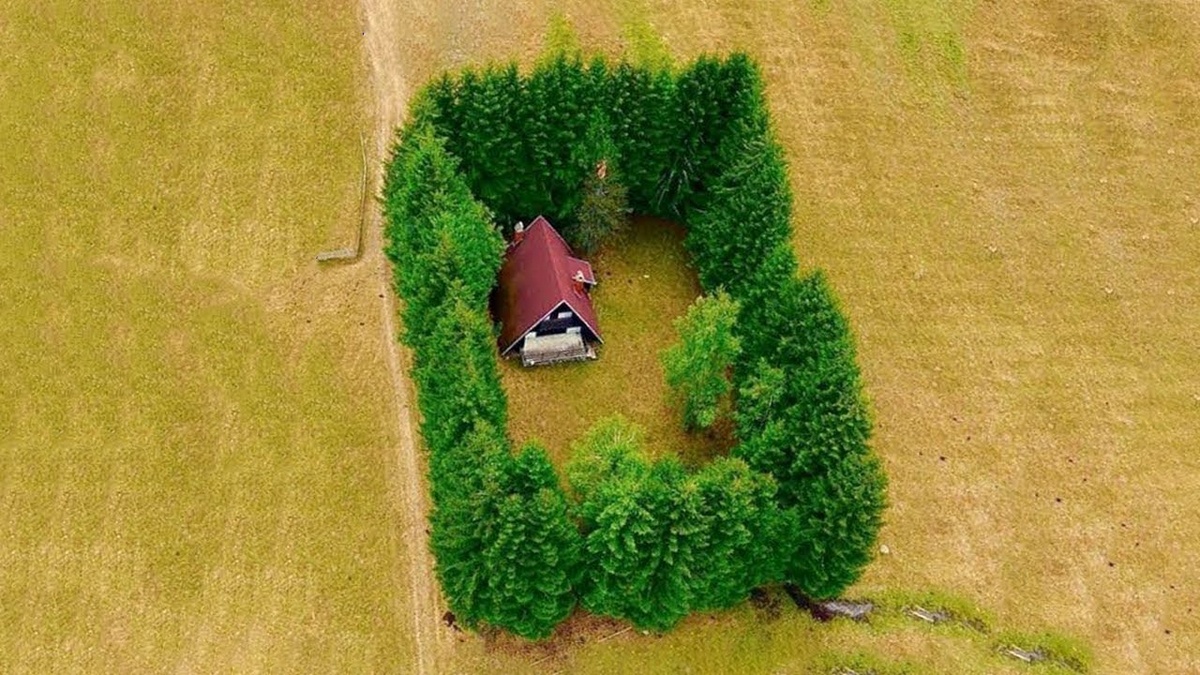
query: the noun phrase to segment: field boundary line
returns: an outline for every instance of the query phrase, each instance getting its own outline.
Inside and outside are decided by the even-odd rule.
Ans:
[[[448,636],[439,623],[444,609],[435,575],[428,533],[428,501],[423,460],[414,429],[413,388],[405,370],[399,342],[397,300],[392,284],[391,266],[383,251],[385,222],[379,207],[366,210],[364,189],[364,233],[360,247],[362,256],[376,266],[385,354],[394,394],[399,435],[394,450],[394,471],[390,472],[390,490],[401,513],[399,543],[406,557],[410,585],[414,658],[411,672],[417,675],[435,675],[443,672],[444,655],[451,645]],[[360,0],[364,50],[368,68],[367,82],[374,109],[370,158],[375,186],[382,188],[384,165],[389,141],[405,115],[409,90],[399,52],[404,36],[396,0]]]

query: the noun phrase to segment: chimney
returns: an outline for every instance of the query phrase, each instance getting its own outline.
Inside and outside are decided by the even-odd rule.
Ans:
[[[525,226],[523,222],[519,221],[514,228],[513,245],[520,244],[523,240],[525,233]]]
[[[585,292],[585,287],[586,279],[581,270],[578,270],[572,278],[574,289],[577,294],[583,295]]]

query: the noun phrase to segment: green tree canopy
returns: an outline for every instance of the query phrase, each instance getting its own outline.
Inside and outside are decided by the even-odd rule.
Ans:
[[[715,423],[722,409],[729,406],[731,368],[740,353],[740,339],[734,334],[739,308],[738,303],[722,290],[713,295],[700,297],[676,323],[680,341],[666,350],[662,356],[667,382],[682,405],[685,425],[690,429],[707,429]]]
[[[582,604],[592,613],[626,619],[640,627],[666,631],[689,612],[689,581],[692,571],[688,548],[694,516],[684,511],[690,504],[682,499],[686,475],[678,460],[669,459],[650,464],[639,449],[636,431],[624,419],[616,418],[601,422],[575,447],[573,459],[567,470],[571,486],[579,500],[575,512],[584,535],[584,574],[580,584]]]
[[[790,317],[788,325],[779,325],[773,351],[758,362],[741,385],[738,415],[738,432],[742,442],[734,452],[755,469],[771,474],[779,483],[779,504],[796,518],[796,530],[779,540],[779,556],[784,562],[783,577],[814,597],[833,597],[855,581],[870,560],[886,503],[886,480],[880,464],[868,446],[871,424],[863,393],[852,337],[824,276],[818,273],[790,282],[777,313],[763,318],[767,324]]]
[[[581,196],[575,216],[576,223],[568,232],[568,238],[573,248],[582,255],[589,255],[595,252],[603,241],[623,231],[628,219],[628,199],[627,190],[621,182],[616,157],[616,151],[607,119],[603,114],[595,113],[585,141],[577,149],[581,164],[593,167],[584,177],[580,192]]]
[[[507,466],[506,493],[496,514],[496,535],[482,555],[482,565],[488,572],[490,598],[486,619],[490,624],[502,627],[526,638],[539,639],[548,636],[557,624],[567,617],[576,604],[573,588],[578,577],[581,540],[579,532],[569,518],[567,501],[544,449],[527,445]]]
[[[431,530],[430,545],[435,557],[435,570],[450,609],[464,625],[474,627],[488,620],[495,605],[493,573],[485,554],[493,545],[503,524],[500,515],[505,496],[505,465],[509,460],[506,437],[496,427],[480,422],[472,432],[465,436],[454,460],[436,455],[432,475],[434,487],[434,506],[430,515]]]
[[[782,565],[774,543],[794,526],[776,506],[776,482],[768,475],[753,471],[741,459],[719,458],[691,477],[687,494],[692,495],[696,506],[686,511],[698,517],[696,533],[692,538],[693,576],[690,582],[690,602],[693,610],[712,610],[726,608],[744,600],[755,587],[778,581],[782,573]]]
[[[495,360],[494,340],[490,320],[484,312],[472,308],[457,290],[457,283],[451,290],[443,305],[431,332],[421,340],[415,359],[414,378],[419,385],[418,402],[423,417],[421,427],[423,439],[432,453],[451,452],[479,419],[500,429],[504,428],[507,417],[507,399],[501,386]]]
[[[388,224],[386,253],[393,263],[397,287],[405,301],[405,329],[410,342],[429,332],[452,287],[470,307],[484,307],[495,282],[504,250],[503,237],[493,224],[488,210],[474,198],[464,179],[458,172],[458,161],[446,151],[444,144],[427,125],[414,125],[405,130],[389,164],[384,206]]]

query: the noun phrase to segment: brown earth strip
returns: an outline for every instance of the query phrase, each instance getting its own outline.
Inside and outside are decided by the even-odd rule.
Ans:
[[[398,472],[393,475],[392,490],[398,503],[403,504],[402,538],[408,554],[415,649],[414,673],[440,673],[441,656],[449,644],[448,635],[438,624],[443,608],[433,570],[433,563],[428,544],[427,523],[428,507],[424,477],[424,466],[413,431],[412,388],[397,341],[397,308],[391,286],[390,266],[382,253],[383,221],[380,210],[374,206],[368,210],[363,255],[365,263],[376,268],[384,330],[382,337],[387,346],[387,361],[395,392],[400,435],[396,450]],[[362,0],[360,4],[364,28],[364,48],[368,62],[373,114],[372,135],[367,148],[368,162],[376,192],[382,184],[382,168],[394,130],[403,119],[409,93],[398,48],[401,43],[401,19],[396,3],[386,0]]]

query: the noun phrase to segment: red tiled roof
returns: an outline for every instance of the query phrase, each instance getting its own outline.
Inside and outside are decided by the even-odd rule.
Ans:
[[[580,271],[589,285],[597,283],[590,263],[573,257],[568,245],[544,217],[539,216],[526,227],[523,239],[519,244],[510,245],[499,275],[499,286],[494,299],[495,318],[502,324],[499,345],[502,353],[507,353],[534,327],[564,303],[581,319],[597,340],[601,340],[595,313],[588,292],[576,292],[572,278]]]

